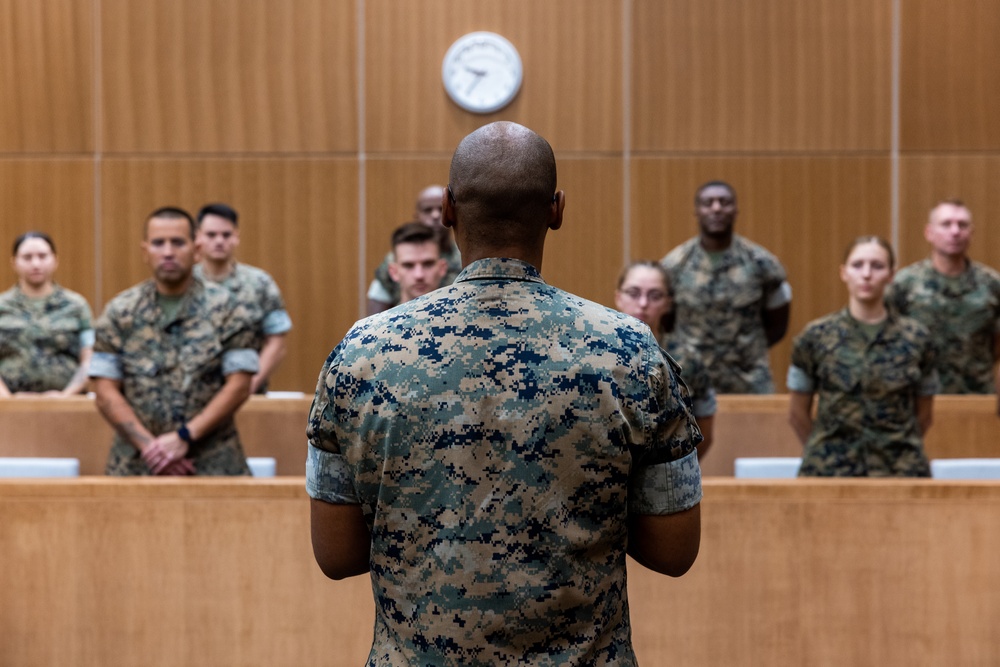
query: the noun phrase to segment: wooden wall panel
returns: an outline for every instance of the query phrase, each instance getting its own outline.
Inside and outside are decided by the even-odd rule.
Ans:
[[[365,290],[373,277],[375,270],[390,249],[390,238],[394,230],[403,223],[414,219],[416,195],[425,187],[436,184],[444,186],[448,183],[450,160],[450,156],[435,158],[371,158],[366,161],[365,202]]]
[[[95,265],[93,217],[94,208],[93,163],[86,159],[0,159],[0,227],[0,251],[4,256],[2,290],[15,283],[17,279],[8,260],[15,237],[29,230],[38,230],[48,233],[55,242],[59,264],[55,278],[62,285],[83,295],[95,306]]]
[[[902,150],[976,150],[1000,148],[1000,128],[996,122],[996,110],[1000,103],[1000,77],[996,65],[1000,60],[1000,42],[995,38],[1000,30],[1000,6],[992,0],[956,0],[952,2],[939,2],[935,0],[907,0],[901,3],[900,141]]]
[[[623,265],[624,249],[622,232],[623,184],[623,164],[621,160],[608,158],[574,158],[557,154],[558,187],[566,192],[566,206],[562,228],[547,233],[542,274],[547,283],[613,308],[615,281]]]
[[[84,152],[94,150],[93,123],[94,45],[92,0],[56,0],[41,2],[34,0],[0,0],[0,92],[0,152],[36,153],[41,152]]]
[[[900,260],[904,265],[925,257],[929,254],[929,247],[922,234],[931,208],[941,199],[957,197],[965,201],[973,215],[974,231],[970,254],[976,260],[1000,269],[1000,245],[996,241],[995,231],[991,234],[990,229],[1000,216],[1000,153],[973,155],[909,155],[902,157],[900,165]]]
[[[140,252],[144,220],[151,211],[162,205],[179,205],[193,212],[208,201],[226,201],[239,211],[241,218],[240,259],[271,272],[281,288],[294,326],[288,337],[289,352],[272,381],[271,389],[312,391],[324,359],[358,316],[357,162],[351,159],[225,160],[117,160],[105,160],[102,171],[103,190],[101,236],[102,264],[105,276],[103,300],[149,276]]]
[[[711,157],[635,159],[632,168],[632,219],[631,252],[633,259],[657,259],[698,232],[693,200],[697,187],[705,181],[719,179],[730,182],[737,191],[740,214],[735,225],[736,232],[766,247],[780,259],[787,270],[793,293],[790,327],[786,339],[771,349],[771,365],[777,389],[782,392],[793,339],[809,321],[846,305],[846,292],[837,274],[844,248],[856,235],[876,233],[889,238],[889,162],[887,157],[760,157],[741,158]]]
[[[529,0],[484,0],[473,3],[457,0],[432,0],[404,5],[392,0],[368,0],[365,15],[367,149],[372,152],[445,152],[449,157],[461,138],[486,122],[502,119],[520,122],[545,136],[557,151],[622,149],[622,5],[601,0],[552,0],[546,3]],[[498,32],[511,41],[520,53],[524,69],[524,82],[518,96],[510,106],[494,114],[478,115],[465,112],[451,102],[441,84],[441,64],[448,47],[462,34],[479,30]]]
[[[754,2],[733,2],[726,0],[635,0],[633,19],[633,149],[638,150],[702,151],[887,150],[890,142],[891,0],[822,0],[803,4],[794,0],[762,0]]]
[[[226,152],[324,152],[357,150],[356,3],[337,0],[146,0],[101,0],[102,118],[103,151],[114,153],[157,152],[185,153]]]

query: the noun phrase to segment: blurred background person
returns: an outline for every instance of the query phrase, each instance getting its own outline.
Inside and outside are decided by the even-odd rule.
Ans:
[[[94,343],[91,309],[84,297],[55,283],[53,277],[58,265],[54,241],[44,232],[28,231],[14,241],[12,265],[18,278],[18,283],[0,295],[0,397],[37,395],[63,397],[81,393],[87,385],[87,369]]]
[[[933,395],[939,389],[934,350],[928,329],[914,319],[898,315],[885,307],[884,294],[894,275],[894,256],[890,244],[877,236],[861,236],[849,246],[839,273],[848,290],[848,307],[809,323],[794,341],[788,377],[791,425],[805,448],[799,476],[930,476],[929,464],[923,448],[923,436],[931,425]],[[820,397],[815,421],[811,411],[815,394]]]
[[[650,261],[635,261],[624,267],[618,279],[615,299],[616,309],[640,320],[650,327],[659,344],[681,367],[680,377],[688,387],[693,404],[693,412],[704,439],[697,447],[699,460],[703,459],[712,443],[714,414],[717,408],[716,396],[703,360],[695,348],[676,337],[668,334],[664,324],[671,314],[672,304],[668,274],[660,264]]]
[[[415,203],[414,220],[437,231],[440,247],[440,256],[446,261],[446,271],[439,284],[433,288],[452,284],[462,268],[461,254],[452,236],[451,231],[442,224],[442,209],[445,190],[441,185],[430,185],[420,191]],[[378,313],[401,303],[399,283],[391,276],[389,268],[394,261],[391,249],[382,262],[375,270],[375,276],[369,287],[367,294],[367,315]]]
[[[438,288],[447,271],[448,267],[441,255],[440,242],[440,232],[419,222],[409,222],[396,229],[392,236],[392,248],[393,260],[389,265],[389,274],[399,287],[400,295],[399,303],[405,303],[434,290]]]

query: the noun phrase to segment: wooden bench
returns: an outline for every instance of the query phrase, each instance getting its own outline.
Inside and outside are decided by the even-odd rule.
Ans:
[[[301,479],[115,479],[94,477],[60,481],[0,480],[0,631],[0,665],[101,667],[119,665],[282,667],[312,664],[351,666],[364,664],[371,640],[374,606],[367,576],[336,582],[325,579],[313,561],[309,539],[308,503]],[[797,480],[769,483],[712,478],[705,481],[701,554],[690,572],[679,580],[657,575],[629,561],[629,591],[634,642],[641,665],[728,665],[997,665],[1000,658],[995,626],[1000,614],[1000,530],[1000,484],[922,480]]]
[[[81,460],[80,475],[102,474],[112,435],[111,429],[99,415],[91,399],[81,397],[64,400],[21,399],[0,401],[0,456],[36,456],[75,457]],[[704,476],[733,476],[735,458],[758,456],[800,456],[801,447],[787,422],[787,395],[753,396],[720,396],[715,423],[715,442],[702,464]],[[267,398],[254,396],[238,413],[237,422],[247,455],[273,457],[277,462],[276,472],[279,476],[304,474],[306,448],[305,428],[311,398]],[[996,415],[996,399],[992,396],[940,396],[935,399],[934,423],[925,442],[930,458],[979,458],[1000,457],[1000,420]]]

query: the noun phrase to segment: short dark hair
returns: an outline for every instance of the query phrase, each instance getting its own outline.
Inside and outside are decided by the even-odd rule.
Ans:
[[[701,194],[704,190],[710,187],[725,187],[731,194],[734,201],[735,202],[737,198],[736,192],[732,185],[727,182],[720,180],[712,180],[704,183],[696,189],[694,200],[696,205],[699,203]]]
[[[43,232],[31,230],[22,234],[15,239],[13,246],[12,256],[16,256],[21,245],[27,240],[34,238],[45,241],[49,245],[53,255],[56,255],[56,249],[54,243],[49,235]]]
[[[189,225],[190,238],[194,240],[196,232],[196,225],[194,220],[190,214],[182,208],[173,206],[165,206],[156,209],[148,216],[144,224],[144,238],[148,230],[148,222],[154,218],[173,219],[186,219]]]
[[[420,244],[432,242],[436,244],[440,250],[440,242],[441,234],[439,230],[429,226],[420,222],[413,221],[405,223],[396,229],[391,236],[391,246],[394,250],[397,245],[409,243],[414,244]]]
[[[214,215],[225,219],[231,222],[234,226],[238,226],[238,215],[237,211],[227,204],[221,203],[211,203],[203,206],[199,211],[197,215],[197,221],[199,229],[203,219],[208,215]]]

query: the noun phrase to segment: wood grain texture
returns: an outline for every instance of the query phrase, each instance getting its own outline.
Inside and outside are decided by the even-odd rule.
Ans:
[[[702,546],[697,562],[681,580],[666,579],[629,561],[629,592],[634,642],[640,664],[840,667],[844,665],[986,665],[1000,662],[993,621],[1000,612],[1000,571],[995,565],[995,549],[1000,547],[1000,536],[992,528],[1000,518],[1000,488],[995,484],[889,481],[806,481],[742,483],[738,480],[708,480],[702,507]]]
[[[372,152],[443,152],[449,156],[461,138],[484,123],[501,119],[522,123],[546,137],[557,151],[622,149],[622,4],[597,0],[553,0],[541,3],[530,0],[485,0],[473,3],[456,0],[431,0],[409,5],[406,12],[396,0],[370,0],[365,3],[365,33],[367,149]],[[483,30],[501,33],[517,47],[523,63],[524,81],[518,97],[505,109],[489,115],[471,114],[460,109],[448,99],[441,81],[441,64],[448,47],[464,33]]]
[[[294,327],[288,335],[288,353],[274,377],[270,389],[312,391],[323,361],[358,316],[358,164],[354,159],[146,160],[108,159],[102,165],[103,196],[101,230],[101,250],[105,275],[102,304],[119,291],[149,277],[140,250],[145,218],[158,206],[177,205],[195,213],[205,202],[226,201],[240,213],[241,243],[237,258],[270,272],[281,288]]]
[[[640,151],[656,150],[687,151],[887,150],[890,142],[891,0],[822,0],[805,4],[790,0],[731,2],[727,0],[635,0],[633,14],[633,149]]]
[[[928,256],[929,248],[923,234],[930,210],[940,199],[957,197],[965,202],[973,215],[974,231],[969,253],[972,258],[996,268],[1000,267],[1000,247],[989,229],[1000,216],[1000,153],[971,155],[942,154],[924,155],[905,155],[900,161],[900,261],[904,265]]]
[[[954,151],[961,150],[997,150],[1000,146],[1000,129],[996,122],[996,110],[1000,103],[1000,79],[996,65],[1000,60],[1000,42],[995,38],[1000,29],[1000,5],[990,0],[960,0],[944,3],[933,0],[906,0],[901,5],[900,139],[901,149],[905,151],[920,150]]]
[[[94,150],[93,116],[94,59],[93,0],[56,0],[41,2],[33,0],[0,0],[0,141],[0,153],[80,153]]]
[[[548,283],[577,295],[613,308],[616,279],[623,265],[624,243],[622,230],[623,190],[623,164],[621,160],[609,158],[575,158],[557,154],[558,187],[566,192],[566,205],[562,227],[554,231],[550,230],[546,238],[542,276]]]
[[[324,579],[310,553],[308,504],[302,478],[275,480],[113,480],[93,478],[67,481],[0,481],[0,584],[5,592],[0,618],[5,640],[0,646],[0,663],[19,666],[202,665],[289,667],[307,664],[356,665],[364,663],[372,637],[374,605],[368,576],[335,582]],[[830,665],[992,665],[1000,662],[1000,647],[995,640],[995,620],[1000,614],[1000,573],[994,560],[1000,547],[1000,487],[992,483],[895,480],[797,480],[774,482],[709,479],[704,484],[701,551],[690,572],[676,580],[627,563],[633,640],[640,665]]]
[[[101,0],[102,118],[103,150],[110,153],[303,152],[357,151],[356,3],[337,0]]]
[[[720,179],[730,183],[737,191],[739,212],[735,231],[773,252],[786,268],[793,291],[790,326],[785,339],[771,349],[771,366],[778,391],[783,390],[793,339],[809,321],[843,307],[848,297],[837,273],[846,245],[858,235],[875,233],[889,238],[889,162],[887,157],[756,156],[743,157],[636,158],[632,163],[632,219],[631,254],[634,259],[660,259],[672,248],[698,233],[693,201],[696,188],[706,181]]]
[[[93,162],[87,159],[27,159],[0,159],[0,234],[0,249],[5,259],[11,257],[14,238],[27,231],[36,230],[48,233],[55,242],[59,264],[54,279],[64,286],[83,295],[94,308],[95,290],[95,250],[93,185],[94,175]],[[6,270],[0,284],[5,289],[16,282],[17,278],[9,263],[5,263]]]

